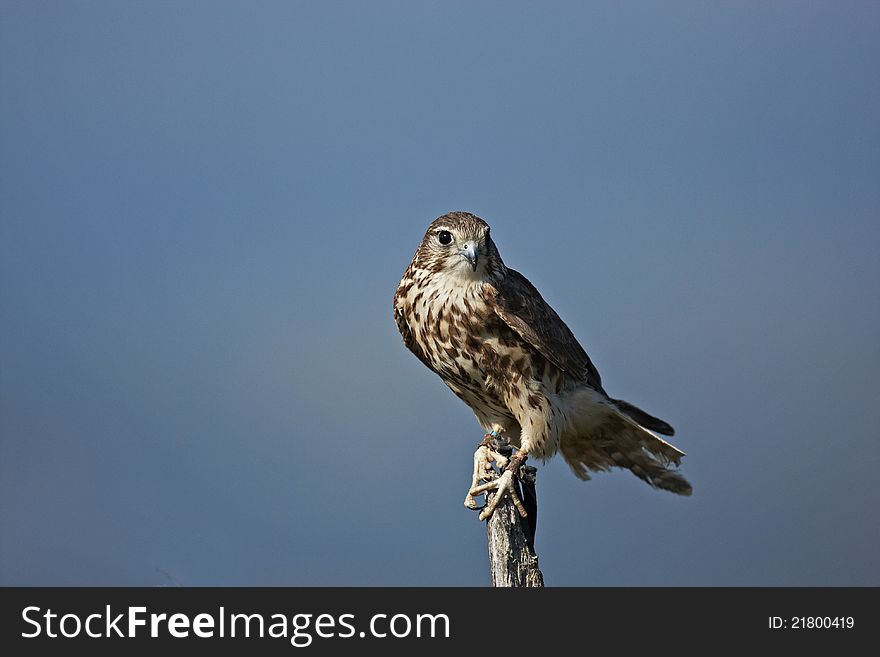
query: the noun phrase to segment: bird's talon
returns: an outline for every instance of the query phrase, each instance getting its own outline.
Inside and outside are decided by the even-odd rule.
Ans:
[[[464,506],[471,510],[478,510],[483,507],[479,507],[474,496],[469,493],[466,497],[464,501]]]
[[[479,516],[480,520],[485,520],[489,518],[506,495],[509,495],[517,511],[521,517],[526,517],[527,513],[518,496],[514,483],[514,473],[506,469],[498,479],[472,489],[471,494],[475,494],[492,490],[496,491],[495,495],[489,500]]]

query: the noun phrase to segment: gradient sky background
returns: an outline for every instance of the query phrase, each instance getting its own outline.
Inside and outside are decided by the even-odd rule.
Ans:
[[[610,2],[606,3],[416,2],[2,2],[0,13],[0,585],[489,585],[484,528],[462,504],[480,431],[470,411],[403,347],[392,320],[391,296],[429,221],[448,210],[470,210],[487,219],[506,263],[527,275],[573,329],[601,371],[608,391],[672,422],[695,495],[686,499],[653,490],[622,470],[579,482],[560,459],[540,468],[538,552],[549,585],[880,585],[880,446],[876,422],[880,401],[880,5],[872,2]]]

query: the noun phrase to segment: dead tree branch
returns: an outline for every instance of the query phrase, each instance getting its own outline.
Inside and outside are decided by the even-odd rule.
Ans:
[[[536,469],[530,466],[521,466],[518,477],[520,497],[528,515],[522,518],[509,497],[502,500],[487,521],[487,533],[491,580],[494,587],[543,587],[544,583],[534,548],[534,542],[537,514]],[[502,456],[501,462],[505,462],[513,449],[507,443],[497,443],[492,446],[492,450]],[[498,476],[498,473],[493,470],[487,473],[487,477]],[[496,492],[488,492],[486,500],[489,502]]]

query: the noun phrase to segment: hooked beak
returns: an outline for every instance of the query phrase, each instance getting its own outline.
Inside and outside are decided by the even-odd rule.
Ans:
[[[471,266],[472,270],[476,271],[478,263],[478,259],[479,251],[474,242],[466,242],[463,246],[459,253],[462,257],[466,259]]]

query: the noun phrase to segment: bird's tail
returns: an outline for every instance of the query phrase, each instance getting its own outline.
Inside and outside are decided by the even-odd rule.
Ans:
[[[691,484],[673,468],[680,465],[684,452],[656,435],[652,430],[672,434],[672,427],[666,423],[625,402],[611,400],[597,405],[594,398],[581,417],[575,418],[574,431],[564,436],[560,443],[559,450],[577,477],[589,480],[589,471],[604,471],[614,467],[625,468],[653,487],[684,495],[691,495],[692,489]],[[645,420],[644,424],[635,417]]]
[[[666,422],[649,414],[637,407],[625,401],[610,399],[611,402],[617,409],[643,427],[660,434],[670,436],[674,435],[674,428]]]

